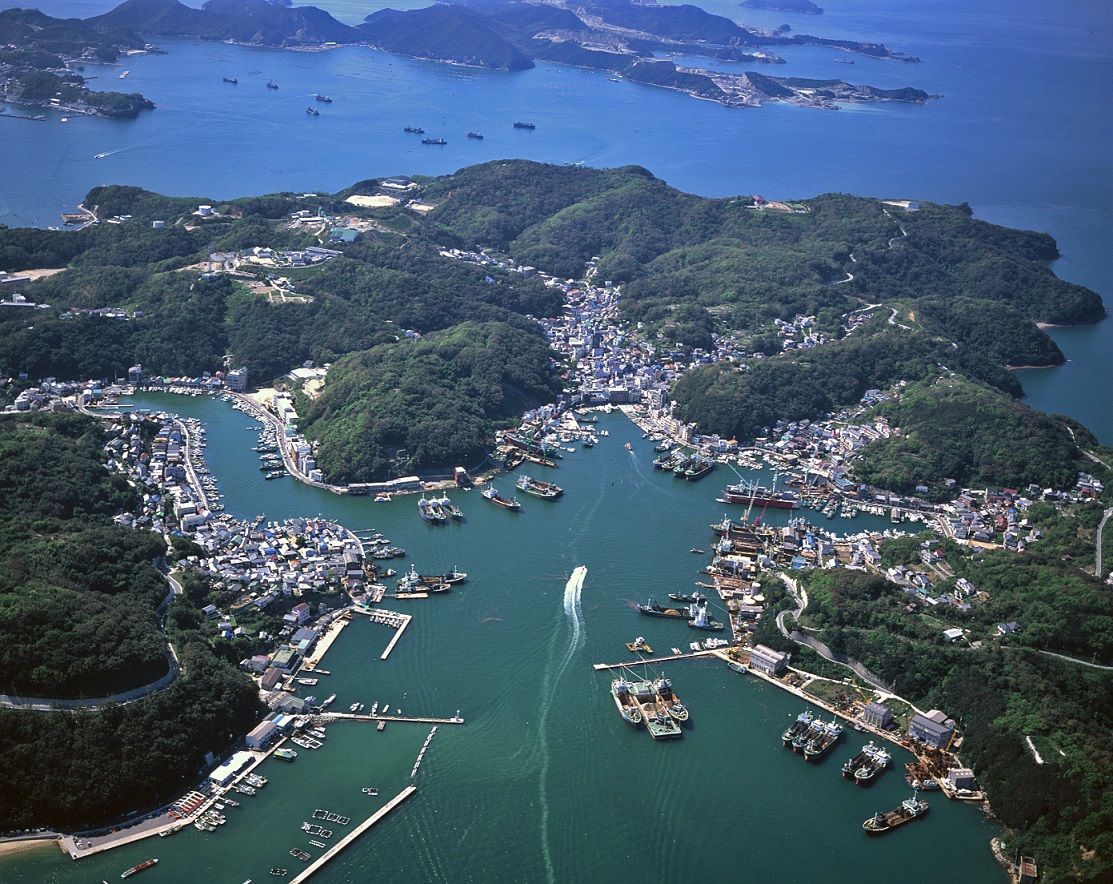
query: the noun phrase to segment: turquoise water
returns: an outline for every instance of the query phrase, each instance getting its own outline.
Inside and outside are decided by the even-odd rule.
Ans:
[[[652,444],[618,414],[600,423],[612,433],[594,449],[568,454],[558,471],[544,471],[567,490],[555,504],[526,498],[517,517],[470,493],[454,492],[466,523],[433,528],[419,520],[413,497],[379,505],[366,498],[341,498],[291,482],[261,480],[244,416],[220,401],[145,395],[138,403],[177,409],[206,421],[209,461],[235,515],[325,514],[357,529],[375,527],[404,547],[420,571],[460,567],[472,579],[446,597],[388,604],[416,615],[387,662],[377,659],[392,633],[361,619],[345,630],[322,664],[332,672],[313,691],[337,694],[336,709],[377,700],[410,715],[451,716],[459,709],[467,724],[439,727],[416,780],[418,794],[319,875],[322,882],[403,881],[615,881],[636,870],[645,881],[691,881],[708,878],[805,881],[821,870],[863,881],[937,881],[939,867],[960,871],[964,882],[1001,880],[986,846],[994,831],[974,808],[933,796],[929,817],[888,838],[869,839],[859,824],[876,810],[894,807],[909,791],[895,770],[867,790],[840,779],[839,767],[863,742],[850,733],[820,765],[808,765],[780,745],[779,735],[803,704],[782,692],[705,659],[676,662],[664,668],[692,713],[692,725],[676,743],[656,743],[620,721],[609,693],[610,676],[592,671],[591,663],[628,660],[623,643],[641,634],[660,653],[699,637],[683,625],[641,617],[631,604],[692,586],[703,560],[688,549],[710,546],[709,524],[725,511],[714,499],[726,477],[721,469],[701,483],[686,483],[651,469]],[[384,732],[355,723],[331,725],[325,749],[300,753],[295,764],[265,763],[270,785],[227,812],[229,823],[213,836],[190,830],[74,863],[52,851],[0,862],[4,882],[106,880],[150,855],[160,857],[159,868],[143,874],[152,882],[269,880],[269,867],[291,867],[290,847],[310,848],[299,826],[319,806],[362,820],[378,804],[360,792],[365,785],[381,788],[380,803],[404,787],[428,727],[390,723]],[[578,564],[589,569],[578,600],[566,597],[567,579]]]

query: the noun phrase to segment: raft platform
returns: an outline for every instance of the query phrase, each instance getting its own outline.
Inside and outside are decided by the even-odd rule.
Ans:
[[[313,862],[302,872],[292,879],[291,884],[299,884],[307,880],[341,852],[361,835],[392,811],[416,791],[416,786],[410,784],[386,804]]]

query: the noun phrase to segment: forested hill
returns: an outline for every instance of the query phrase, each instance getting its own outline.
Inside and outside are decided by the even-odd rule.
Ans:
[[[359,219],[363,232],[334,261],[287,271],[296,297],[275,299],[266,269],[200,275],[208,255],[258,248],[295,250],[326,241],[328,225],[290,221],[306,202],[289,193],[232,200],[169,198],[130,187],[97,187],[84,200],[103,216],[132,216],[129,222],[74,231],[0,230],[0,270],[69,266],[66,272],[26,285],[23,294],[51,310],[0,314],[0,376],[117,377],[138,361],[153,374],[180,375],[220,370],[228,353],[261,384],[309,360],[335,364],[321,398],[301,409],[309,434],[320,442],[318,461],[333,480],[357,481],[471,463],[524,408],[552,399],[561,387],[540,330],[526,316],[555,316],[563,309],[560,290],[513,269],[528,264],[566,280],[583,277],[586,262],[598,257],[596,280],[620,283],[625,317],[665,363],[712,362],[690,370],[672,391],[682,418],[729,437],[752,438],[779,419],[797,420],[852,405],[870,388],[939,377],[941,366],[1012,398],[1021,390],[1005,365],[1055,364],[1063,355],[1035,322],[1075,323],[1095,320],[1105,309],[1097,293],[1059,280],[1046,264],[1058,251],[1046,234],[1010,230],[975,220],[966,206],[920,205],[835,194],[784,204],[749,195],[715,200],[682,193],[639,166],[597,170],[513,160],[487,163],[438,178],[418,178],[410,194],[433,210],[351,205],[346,198],[385,194],[378,180],[363,181],[329,199]],[[821,346],[783,351],[779,322],[788,322],[806,315]],[[487,247],[505,266],[448,259],[440,253],[447,247]],[[423,430],[433,412],[454,431],[432,437]],[[955,474],[1012,475],[1006,463]],[[211,218],[195,215],[199,202],[215,206]]]

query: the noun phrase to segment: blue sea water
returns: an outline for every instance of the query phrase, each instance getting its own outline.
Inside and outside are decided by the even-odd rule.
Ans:
[[[768,28],[788,21],[795,32],[877,41],[922,60],[917,64],[872,59],[817,47],[783,50],[787,65],[764,69],[774,74],[845,79],[885,87],[915,86],[943,96],[924,105],[860,105],[829,112],[772,104],[756,110],[731,110],[679,94],[549,64],[518,73],[489,72],[416,61],[357,47],[308,54],[185,41],[159,41],[170,54],[130,59],[123,82],[115,69],[99,69],[95,87],[142,91],[159,106],[133,122],[49,117],[48,122],[0,121],[0,219],[12,225],[52,225],[95,184],[130,183],[167,193],[213,199],[279,190],[335,190],[367,177],[404,173],[441,174],[481,161],[513,157],[607,167],[638,163],[678,188],[710,196],[759,193],[769,198],[806,197],[830,191],[970,204],[980,219],[1052,233],[1064,254],[1053,266],[1061,277],[1113,296],[1113,122],[1106,90],[1113,77],[1113,12],[1108,5],[1081,0],[1046,5],[1042,0],[838,1],[819,16],[742,9],[728,0],[710,0],[708,10]],[[1107,443],[1113,442],[1113,395],[1107,368],[1113,333],[1106,324],[1054,332],[1072,362],[1060,368],[1022,373],[1031,405],[1077,416]],[[38,6],[50,14],[88,17],[113,7],[107,0],[45,0]],[[335,0],[320,5],[352,24],[382,4]],[[449,144],[429,147],[401,130],[417,124]],[[303,113],[316,91],[335,98],[316,118]],[[538,125],[534,131],[512,129],[512,121],[527,118]],[[483,142],[464,137],[469,130],[485,133]],[[731,69],[727,64],[692,59],[693,63]],[[222,75],[239,77],[237,87],[222,83]],[[268,78],[280,83],[277,92],[263,88]]]

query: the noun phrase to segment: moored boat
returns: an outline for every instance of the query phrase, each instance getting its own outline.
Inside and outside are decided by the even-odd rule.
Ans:
[[[520,510],[521,504],[516,498],[504,498],[492,485],[481,492],[481,495],[490,501],[501,507],[516,512]]]
[[[804,756],[807,761],[816,760],[828,752],[842,735],[843,727],[833,720],[829,722],[820,722],[821,728],[806,744],[803,749]]]
[[[298,753],[294,750],[287,747],[281,747],[276,749],[274,753],[275,757],[287,762],[291,762],[296,758]]]
[[[554,500],[563,494],[563,489],[553,483],[533,479],[527,475],[521,475],[515,486],[524,493],[544,500]]]
[[[812,712],[806,710],[800,714],[790,727],[785,730],[782,736],[783,745],[789,745],[800,735],[807,730],[813,720]]]
[[[669,593],[669,599],[672,601],[687,604],[699,604],[707,602],[707,597],[697,590],[691,593]]]
[[[688,481],[697,481],[705,476],[714,469],[715,462],[696,455],[682,473],[683,478]]]
[[[642,711],[632,693],[630,683],[623,678],[617,678],[612,681],[611,688],[612,697],[621,716],[625,721],[636,728],[643,720]]]
[[[650,598],[647,603],[636,605],[639,612],[648,616],[676,619],[687,619],[690,615],[688,609],[667,608],[662,606]]]
[[[856,784],[860,785],[871,781],[888,766],[891,760],[891,755],[884,748],[876,746],[872,741],[863,748],[862,754],[866,756],[855,768],[853,772]]]
[[[813,718],[808,724],[805,729],[800,732],[792,739],[791,744],[794,752],[803,751],[810,741],[824,730],[824,722],[817,718]]]
[[[775,489],[769,489],[760,485],[743,483],[735,485],[728,485],[723,492],[723,498],[727,503],[749,505],[761,508],[772,507],[770,508],[794,509],[799,507],[799,498],[794,492]]]
[[[640,681],[631,684],[630,689],[641,710],[644,721],[651,737],[655,740],[675,739],[682,736],[682,731],[679,725],[665,710],[660,704],[655,687],[650,681]]]
[[[660,677],[653,683],[657,693],[658,703],[671,718],[678,722],[686,722],[689,718],[689,711],[679,700],[674,691],[670,680],[664,677]]]
[[[904,800],[899,807],[891,811],[876,814],[863,822],[862,827],[868,834],[880,834],[891,830],[913,819],[924,815],[929,809],[929,805],[924,801],[915,797]]]
[[[720,631],[725,628],[722,622],[710,618],[707,612],[707,602],[706,598],[701,604],[693,605],[694,616],[688,620],[689,627],[707,631]]]
[[[447,517],[441,509],[435,506],[432,501],[423,496],[418,499],[417,505],[420,515],[423,520],[432,524],[441,524],[445,522]]]

